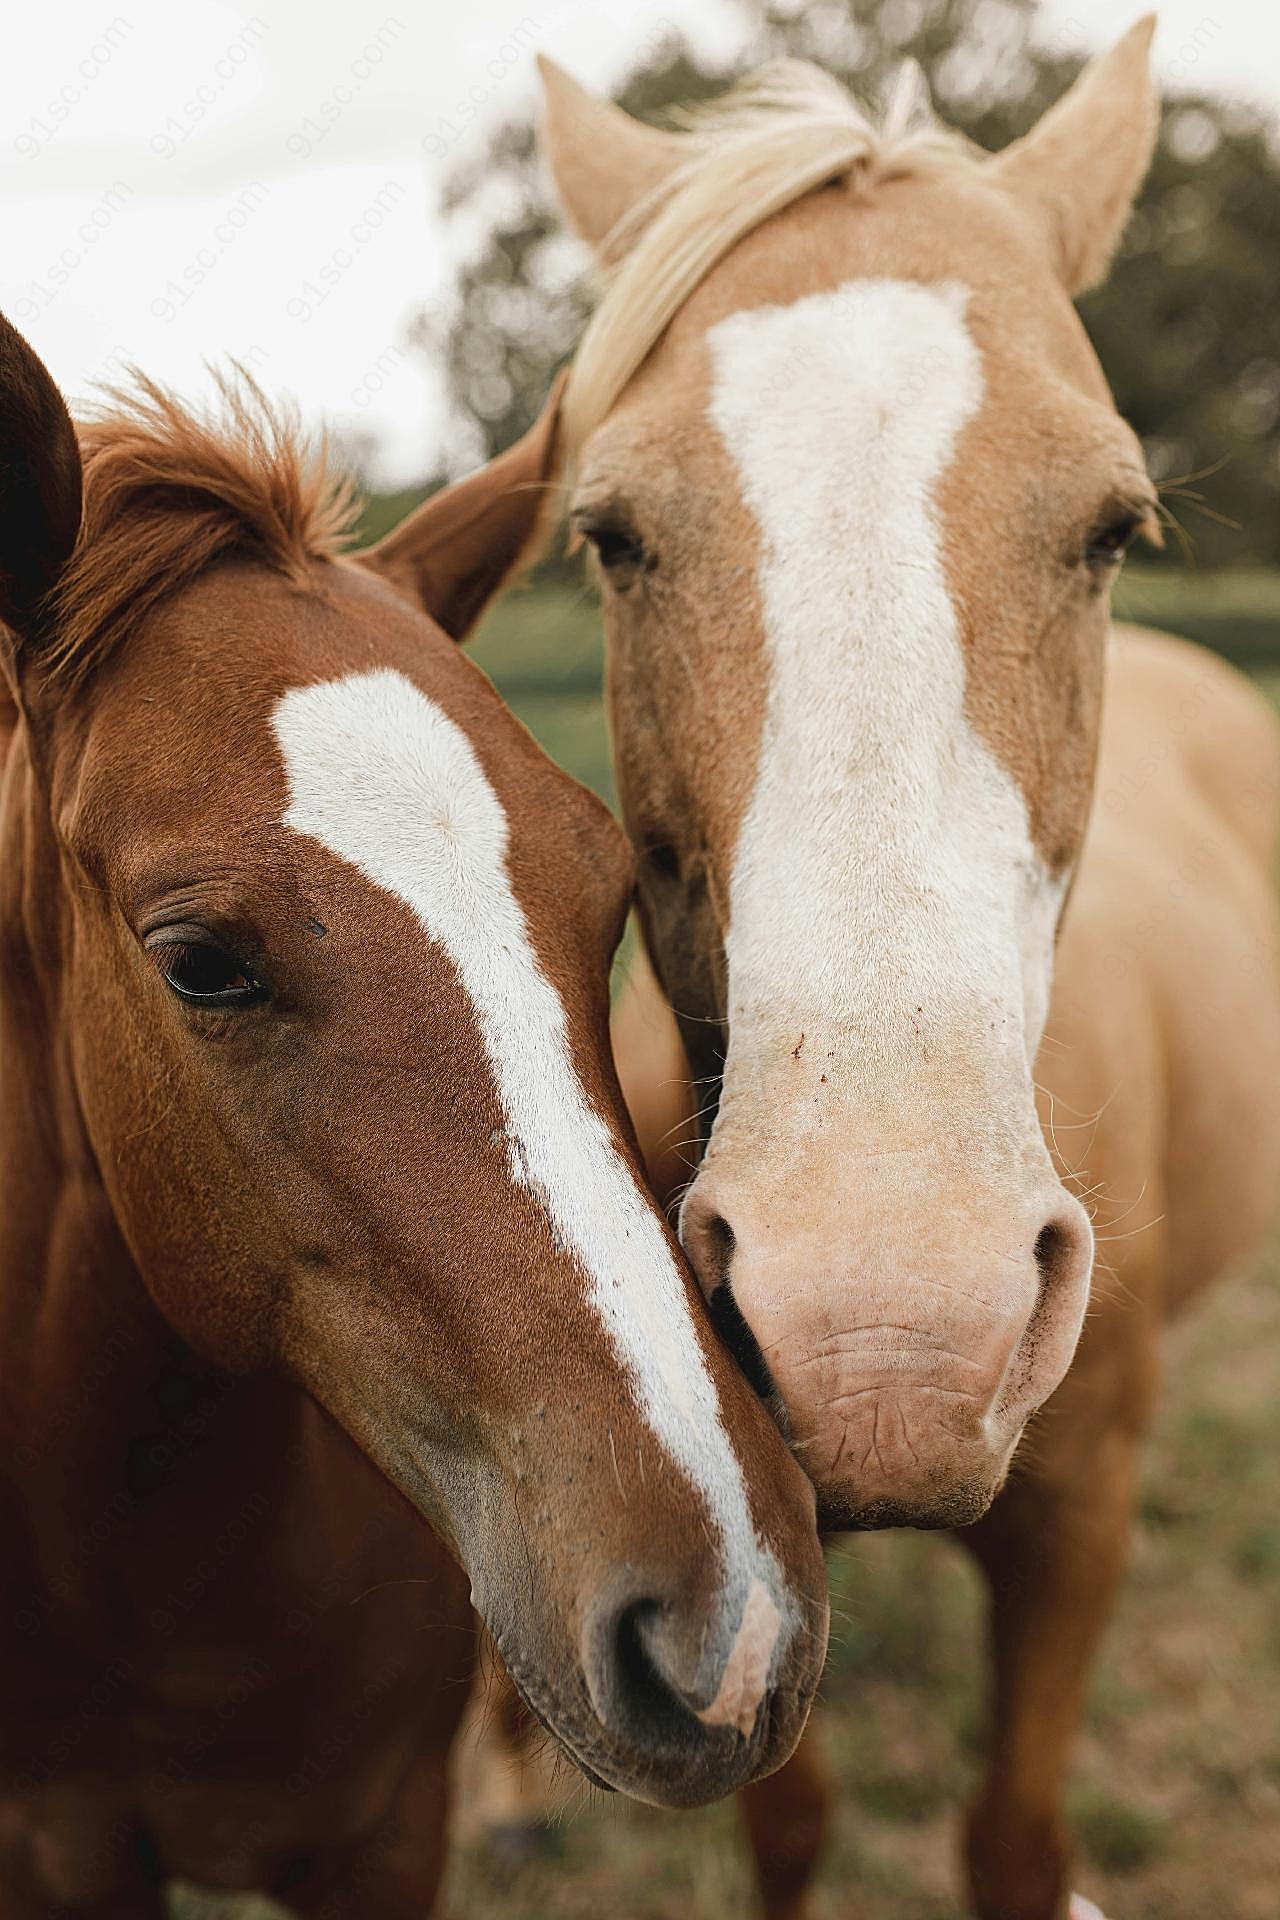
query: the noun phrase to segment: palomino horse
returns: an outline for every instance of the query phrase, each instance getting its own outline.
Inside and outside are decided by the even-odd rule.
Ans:
[[[161,1915],[166,1878],[276,1891],[301,1915],[422,1920],[439,1876],[444,1763],[473,1669],[470,1592],[533,1708],[591,1776],[660,1804],[711,1798],[785,1759],[798,1738],[825,1651],[825,1584],[810,1489],[769,1419],[718,1347],[641,1173],[608,1053],[607,972],[630,894],[630,850],[602,804],[551,765],[454,645],[515,559],[538,513],[554,416],[493,467],[433,500],[360,560],[339,557],[340,501],[250,389],[234,386],[221,430],[148,387],[84,433],[78,441],[46,370],[9,327],[0,336],[0,579],[8,708],[2,801],[0,1395],[0,1914]]]
[[[1026,138],[995,158],[898,114],[878,130],[816,69],[771,69],[679,134],[643,127],[549,69],[546,150],[572,224],[599,252],[610,279],[574,364],[563,411],[574,528],[594,547],[603,584],[612,726],[623,809],[639,854],[646,937],[695,1074],[705,1149],[682,1206],[681,1233],[720,1325],[810,1472],[827,1526],[961,1525],[990,1580],[996,1676],[993,1741],[967,1835],[971,1898],[987,1920],[1051,1920],[1068,1900],[1059,1797],[1083,1682],[1124,1554],[1137,1443],[1148,1413],[1160,1316],[1254,1247],[1280,1170],[1280,1031],[1268,867],[1278,807],[1276,731],[1258,699],[1221,665],[1173,643],[1131,638],[1116,646],[1100,802],[1080,866],[1097,760],[1112,580],[1134,534],[1155,529],[1156,499],[1134,436],[1119,418],[1070,298],[1103,275],[1148,162],[1157,121],[1144,20]],[[821,1807],[801,1757],[753,1796],[752,1818],[772,1914],[797,1914]],[[1077,1188],[1124,1222],[1091,1295],[1093,1232]],[[1017,1476],[1005,1484],[1023,1426],[1053,1396]],[[1069,894],[1048,1043],[1042,1048],[1056,935]]]

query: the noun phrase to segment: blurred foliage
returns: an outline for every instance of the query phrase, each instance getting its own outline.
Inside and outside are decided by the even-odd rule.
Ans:
[[[1076,1834],[1086,1854],[1095,1864],[1114,1873],[1130,1873],[1158,1856],[1164,1841],[1164,1830],[1161,1822],[1143,1810],[1109,1794],[1095,1791],[1074,1797],[1070,1811]]]
[[[1192,484],[1227,527],[1175,492],[1169,498],[1205,565],[1280,560],[1280,148],[1260,111],[1245,105],[1185,91],[1168,102],[1155,165],[1110,281],[1081,308],[1122,408],[1144,439],[1155,478],[1167,484],[1204,474]],[[941,116],[992,150],[1025,131],[1074,78],[1079,59],[1063,47],[1032,41],[1037,0],[819,0],[804,6],[733,0],[742,19],[739,53],[729,68],[703,63],[674,29],[647,47],[616,97],[643,119],[719,91],[737,74],[781,53],[815,60],[844,79],[860,97],[874,102],[906,55],[925,68]],[[582,251],[564,231],[537,161],[532,126],[510,120],[453,172],[444,196],[444,214],[474,242],[464,255],[452,308],[421,316],[415,327],[416,344],[446,371],[454,411],[454,465],[468,465],[513,440],[532,421],[555,369],[572,351],[590,306]]]

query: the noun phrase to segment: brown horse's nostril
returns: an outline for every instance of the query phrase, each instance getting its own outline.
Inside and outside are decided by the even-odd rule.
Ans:
[[[584,1638],[583,1663],[591,1698],[599,1719],[611,1735],[654,1764],[687,1765],[697,1761],[714,1736],[700,1721],[673,1671],[673,1656],[681,1638],[676,1608],[652,1594],[635,1594],[629,1586],[601,1598],[593,1609]],[[690,1642],[696,1656],[697,1639]]]
[[[640,1747],[655,1754],[700,1744],[704,1732],[675,1682],[662,1669],[661,1659],[663,1604],[655,1599],[641,1598],[622,1606],[607,1625],[598,1650],[597,1687],[603,1679],[602,1697],[609,1702],[614,1728]]]
[[[735,1784],[759,1739],[769,1737],[771,1688],[768,1679],[780,1616],[758,1578],[731,1633],[713,1594],[685,1602],[656,1596],[657,1580],[638,1593],[629,1575],[599,1598],[588,1620],[582,1648],[584,1670],[593,1706],[604,1729],[636,1759],[667,1772],[664,1799],[679,1779],[697,1796],[715,1776]],[[760,1646],[760,1625],[762,1616],[768,1629]]]

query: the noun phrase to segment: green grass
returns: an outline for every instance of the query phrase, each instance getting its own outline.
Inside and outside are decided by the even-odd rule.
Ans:
[[[1162,1822],[1122,1799],[1094,1791],[1076,1795],[1071,1802],[1071,1816],[1080,1847],[1094,1864],[1112,1874],[1129,1874],[1153,1861],[1162,1850],[1165,1836]]]
[[[487,617],[469,651],[488,674],[518,717],[528,726],[552,758],[614,805],[615,797],[601,703],[602,645],[598,607],[591,587],[555,580],[519,588],[499,602]]]
[[[1240,1539],[1235,1555],[1235,1567],[1245,1578],[1273,1582],[1280,1588],[1280,1526],[1273,1523],[1264,1523],[1256,1525],[1250,1525]]]
[[[1239,665],[1252,669],[1280,661],[1280,570],[1259,568],[1203,572],[1180,564],[1156,569],[1129,563],[1117,584],[1113,604],[1118,618],[1185,635],[1215,649]]]

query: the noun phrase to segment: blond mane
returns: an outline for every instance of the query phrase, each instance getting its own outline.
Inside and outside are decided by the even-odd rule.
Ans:
[[[768,65],[740,82],[719,100],[680,114],[689,156],[627,215],[601,248],[608,282],[574,359],[562,411],[563,442],[570,466],[685,301],[712,268],[745,234],[813,189],[839,179],[858,186],[947,166],[972,164],[982,151],[935,120],[918,67],[905,65],[881,115],[871,115],[830,75],[806,62],[787,60]]]
[[[98,666],[155,605],[221,560],[244,554],[301,583],[312,561],[332,559],[347,542],[356,507],[351,487],[329,470],[323,447],[308,446],[293,416],[274,410],[248,373],[239,368],[218,376],[218,404],[208,414],[198,413],[137,371],[128,389],[108,389],[102,409],[77,425],[85,481],[81,536],[53,598],[51,659],[56,671],[74,681]]]

